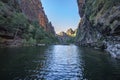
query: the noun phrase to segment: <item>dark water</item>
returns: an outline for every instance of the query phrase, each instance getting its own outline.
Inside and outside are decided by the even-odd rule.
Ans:
[[[97,50],[92,49],[90,48],[86,48],[78,47],[74,45],[51,45],[53,46],[41,47],[33,47],[15,48],[4,48],[0,49],[0,80],[120,80],[120,61],[112,58],[107,54],[104,52]]]

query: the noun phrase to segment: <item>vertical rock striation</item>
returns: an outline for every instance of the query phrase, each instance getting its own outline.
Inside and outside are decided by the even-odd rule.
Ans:
[[[19,3],[21,7],[23,13],[28,17],[30,21],[38,21],[41,27],[46,31],[51,33],[51,31],[54,35],[55,33],[54,28],[51,23],[51,21],[50,23],[47,17],[42,6],[42,4],[40,0],[21,0]]]
[[[76,42],[80,45],[89,46],[97,47],[99,48],[106,49],[113,57],[120,58],[120,0],[89,0],[77,0],[78,4],[79,12],[81,19],[80,23],[79,24],[78,30],[76,38]]]

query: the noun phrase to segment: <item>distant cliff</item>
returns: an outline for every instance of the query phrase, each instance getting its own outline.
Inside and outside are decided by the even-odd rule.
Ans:
[[[76,43],[80,45],[87,46],[98,47],[96,48],[106,49],[113,57],[120,58],[120,0],[77,0],[78,4],[79,12],[81,19],[80,23],[79,24],[76,40]]]
[[[75,30],[75,31],[70,28],[71,29],[69,29],[65,32],[61,32],[58,34],[57,34],[59,41],[61,44],[74,43],[74,39],[76,35],[77,30]]]

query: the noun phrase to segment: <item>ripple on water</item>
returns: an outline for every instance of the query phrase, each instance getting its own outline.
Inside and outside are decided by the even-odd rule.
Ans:
[[[43,66],[44,67],[39,69],[39,67],[35,68],[38,70],[29,70],[35,74],[33,74],[29,77],[40,79],[51,80],[78,80],[83,79],[81,61],[79,57],[78,57],[79,52],[77,52],[77,47],[73,46],[75,45],[69,46],[62,46],[58,45],[60,46],[54,46],[52,50],[51,48],[52,51],[45,51],[47,52],[47,56],[48,56],[46,61],[42,60],[42,61],[37,60],[39,61],[32,61],[38,64],[41,64],[39,63],[44,62]],[[48,55],[49,53],[50,55],[50,56]],[[78,64],[79,63],[81,64]]]
[[[28,48],[30,47],[24,48],[14,48],[0,49],[0,55],[1,53],[0,60],[0,80],[88,80],[120,80],[120,61],[112,58],[108,55],[103,53],[102,51],[89,48],[78,47],[73,45],[52,45],[54,46],[35,47]]]

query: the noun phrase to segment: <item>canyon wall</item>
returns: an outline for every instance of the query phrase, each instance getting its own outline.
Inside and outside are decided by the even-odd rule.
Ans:
[[[34,21],[38,21],[40,25],[45,31],[55,34],[54,28],[51,23],[50,21],[49,23],[49,21],[46,14],[45,13],[42,5],[41,0],[20,0],[19,3],[23,13],[30,19],[28,20]]]
[[[78,4],[79,12],[81,19],[79,25],[77,34],[76,39],[76,43],[80,45],[87,46],[104,49],[109,52],[112,56],[116,58],[120,58],[120,0],[77,0]]]
[[[54,26],[53,28],[52,24],[48,19],[44,11],[40,0],[0,0],[0,47],[7,46],[15,46],[30,45],[34,45],[40,43],[44,43],[48,44],[53,43],[57,41],[57,37],[56,39],[55,35]]]

